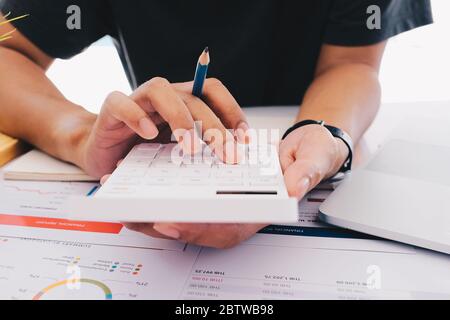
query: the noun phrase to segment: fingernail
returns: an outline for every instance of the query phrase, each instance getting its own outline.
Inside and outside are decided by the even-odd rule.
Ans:
[[[309,191],[310,185],[310,179],[308,178],[304,178],[298,183],[297,188],[299,192],[299,196],[298,196],[300,199],[304,197],[305,194]]]
[[[237,138],[240,143],[250,144],[250,139],[249,135],[247,135],[248,130],[250,129],[248,124],[245,122],[241,122],[237,127],[236,132]]]
[[[152,123],[150,119],[146,118],[142,118],[139,122],[139,125],[141,129],[143,134],[143,138],[149,139],[150,140],[156,138],[159,132],[158,131],[154,124]]]
[[[174,228],[168,225],[162,224],[154,224],[153,228],[158,232],[170,238],[177,239],[181,238],[180,237],[180,232]]]
[[[199,136],[195,129],[194,129],[186,131],[186,132],[183,136],[182,146],[183,150],[186,154],[191,155],[199,153],[202,149],[201,141]]]
[[[192,143],[191,145],[192,139],[192,133],[190,130],[186,130],[181,139],[181,146],[184,154],[190,155],[191,153]]]
[[[241,146],[233,140],[229,140],[225,143],[224,147],[225,153],[224,158],[225,156],[225,162],[231,164],[237,164],[242,162],[243,156],[243,151]]]
[[[109,174],[110,175],[106,175],[101,178],[100,183],[102,185],[104,185],[111,175]]]
[[[143,224],[139,223],[129,223],[121,222],[122,225],[126,228],[132,231],[139,232],[141,232],[143,229]]]

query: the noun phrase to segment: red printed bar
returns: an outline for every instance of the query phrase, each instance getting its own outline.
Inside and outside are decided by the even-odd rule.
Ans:
[[[102,233],[113,234],[119,234],[123,227],[123,225],[119,223],[93,222],[81,221],[75,221],[43,217],[20,216],[0,214],[0,225],[20,226],[27,227],[41,228],[65,230]]]

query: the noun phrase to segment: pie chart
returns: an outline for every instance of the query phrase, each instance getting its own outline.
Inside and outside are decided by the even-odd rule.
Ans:
[[[83,278],[78,279],[69,279],[60,281],[52,284],[43,289],[36,294],[31,300],[39,300],[53,291],[57,289],[66,287],[65,290],[69,291],[68,287],[69,284],[72,285],[75,283],[77,283],[89,285],[90,289],[94,289],[98,291],[105,300],[112,300],[112,293],[109,287],[103,283],[99,281],[91,279]],[[80,291],[78,290],[72,289],[70,291]],[[60,297],[63,298],[65,297]]]

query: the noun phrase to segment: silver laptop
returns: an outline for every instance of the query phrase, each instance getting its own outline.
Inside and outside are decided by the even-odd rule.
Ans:
[[[366,165],[352,173],[322,205],[320,209],[320,218],[327,223],[381,237],[445,253],[450,255],[450,119],[425,119],[409,119],[393,133],[378,153]]]

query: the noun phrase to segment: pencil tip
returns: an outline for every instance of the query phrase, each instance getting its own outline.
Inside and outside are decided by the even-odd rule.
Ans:
[[[202,65],[208,65],[210,62],[209,47],[206,47],[200,56],[198,62]]]

